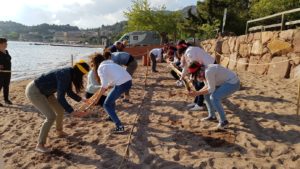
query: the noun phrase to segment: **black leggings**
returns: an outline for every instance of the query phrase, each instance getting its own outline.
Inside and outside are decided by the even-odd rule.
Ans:
[[[3,92],[4,100],[9,100],[9,87],[11,78],[10,74],[9,76],[0,76],[0,92],[3,87]]]
[[[103,107],[103,105],[107,96],[103,95],[102,95],[99,100],[97,104],[95,105],[101,105],[99,106]],[[85,96],[86,96],[87,99],[91,98],[93,95],[93,94],[86,92]]]
[[[152,63],[152,71],[156,71],[156,64],[157,66],[156,56],[155,55],[151,53],[150,56]]]
[[[202,95],[198,95],[200,96],[196,96],[194,100],[194,104],[195,103],[199,106],[204,106],[204,96]],[[205,86],[204,82],[194,81],[193,80],[193,84],[196,90],[197,91],[198,91],[204,87]]]
[[[170,71],[172,72],[170,72],[173,77],[177,80],[181,79],[180,78],[177,73],[173,70]],[[176,65],[178,70],[181,71],[183,70],[180,68],[180,66],[181,62],[179,61],[174,64]]]

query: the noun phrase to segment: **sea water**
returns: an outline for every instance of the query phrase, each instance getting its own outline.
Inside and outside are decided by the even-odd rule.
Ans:
[[[51,70],[68,66],[71,66],[71,57],[73,54],[74,61],[81,59],[87,60],[87,56],[95,52],[102,52],[102,48],[95,48],[73,47],[60,46],[40,45],[31,45],[34,43],[26,42],[21,42],[9,41],[7,50],[10,54],[12,58],[12,81],[18,80],[22,80],[32,78],[37,76],[43,73],[45,73]]]

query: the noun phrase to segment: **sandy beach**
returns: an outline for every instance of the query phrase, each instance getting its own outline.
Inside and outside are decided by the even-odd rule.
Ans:
[[[69,136],[65,138],[56,138],[54,125],[49,135],[48,143],[54,150],[49,154],[42,154],[34,151],[40,126],[44,119],[26,98],[24,94],[25,87],[29,81],[22,81],[14,82],[11,87],[11,97],[14,105],[0,108],[0,155],[3,155],[4,169],[29,169],[33,168],[42,169],[74,169],[92,169],[96,168],[103,169],[115,169],[119,168],[138,169],[174,169],[193,168],[240,169],[249,168],[254,169],[258,168],[273,169],[297,169],[300,165],[300,117],[296,115],[297,91],[297,84],[288,79],[270,79],[266,76],[257,75],[246,72],[238,73],[242,83],[242,89],[224,101],[226,111],[230,126],[226,131],[219,131],[211,130],[218,124],[211,122],[200,122],[201,118],[207,115],[207,111],[189,112],[186,107],[193,99],[187,96],[184,88],[176,87],[175,80],[170,76],[167,64],[158,64],[158,74],[150,73],[147,82],[148,86],[144,89],[144,82],[146,67],[140,66],[134,76],[134,85],[131,93],[133,104],[124,103],[119,100],[117,104],[118,113],[127,130],[125,134],[119,135],[111,134],[110,130],[114,127],[113,123],[104,121],[106,114],[99,108],[92,108],[94,112],[99,114],[86,118],[74,118],[66,117],[64,121],[64,127]],[[120,167],[128,141],[129,132],[135,123],[137,117],[137,124],[133,131],[128,157]],[[76,102],[70,101],[74,107],[78,106]],[[2,102],[2,91],[0,97]]]

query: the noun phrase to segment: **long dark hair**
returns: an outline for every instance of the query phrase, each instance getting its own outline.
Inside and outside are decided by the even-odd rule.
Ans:
[[[191,47],[191,44],[186,42],[185,40],[179,40],[177,43],[177,47],[176,45],[178,52],[179,55],[185,54],[184,53],[187,49],[190,45]]]
[[[106,50],[106,53],[105,51],[103,56],[106,60],[111,59],[111,52],[107,52]]]
[[[76,92],[77,93],[78,93],[84,88],[83,83],[83,77],[85,74],[78,68],[77,64],[78,64],[84,68],[87,72],[91,69],[90,68],[88,64],[84,62],[80,63],[78,63],[73,66],[72,81],[73,84],[75,88]]]
[[[191,62],[188,68],[188,72],[192,74],[192,76],[193,80],[197,80],[198,77],[205,78],[205,66],[202,64],[196,61],[192,61],[194,62]]]
[[[93,66],[93,70],[95,74],[95,77],[98,83],[100,83],[100,78],[98,74],[98,70],[97,72],[99,66],[105,59],[103,55],[99,53],[95,53],[92,58],[91,61],[91,62]]]

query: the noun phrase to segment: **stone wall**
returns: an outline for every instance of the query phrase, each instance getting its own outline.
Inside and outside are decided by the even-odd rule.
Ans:
[[[222,65],[230,69],[240,71],[247,71],[262,75],[267,75],[271,77],[278,78],[285,78],[294,77],[294,71],[300,69],[300,30],[291,29],[291,30],[280,31],[266,32],[261,32],[244,35],[236,37],[225,37],[222,39],[222,43],[217,43],[217,40],[215,39],[208,40],[201,42],[202,47],[208,52],[216,58],[217,52],[216,54],[215,49],[219,49],[221,55],[220,61]],[[217,48],[217,44],[223,45]],[[268,63],[272,63],[271,65]]]

